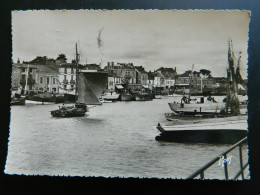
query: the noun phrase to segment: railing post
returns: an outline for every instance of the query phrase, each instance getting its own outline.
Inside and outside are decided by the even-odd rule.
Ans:
[[[241,175],[243,180],[244,180],[244,176],[243,165],[243,158],[242,154],[243,156],[242,151],[242,144],[240,144],[239,146],[239,150],[240,164],[240,168],[242,171]]]
[[[204,179],[204,172],[203,170],[200,174],[200,179]]]
[[[227,160],[226,162],[227,157],[225,153],[223,156],[224,156],[224,167],[225,179],[228,180],[228,173]]]

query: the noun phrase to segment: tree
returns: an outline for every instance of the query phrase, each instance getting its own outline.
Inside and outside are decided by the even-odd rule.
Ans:
[[[61,53],[61,55],[60,53],[56,60],[63,60],[65,63],[67,60],[66,55]]]
[[[199,71],[203,76],[205,78],[211,77],[211,71],[206,69],[202,69]]]

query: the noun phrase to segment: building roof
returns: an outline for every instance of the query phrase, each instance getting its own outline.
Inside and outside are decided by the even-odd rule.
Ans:
[[[56,65],[37,65],[36,68],[37,68],[36,72],[40,72],[53,73],[58,73],[58,68],[60,68]]]
[[[147,75],[147,73],[143,67],[141,66],[135,66],[134,69],[135,67],[135,71],[136,69],[139,73],[144,74],[146,73]]]
[[[60,67],[76,67],[76,64],[72,63],[63,63],[58,66]]]
[[[151,72],[151,70],[149,73],[148,71],[148,80],[154,80],[154,76],[155,78],[154,73]]]

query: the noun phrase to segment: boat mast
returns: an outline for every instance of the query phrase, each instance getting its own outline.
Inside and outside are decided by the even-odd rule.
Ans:
[[[192,66],[190,77],[189,90],[189,94],[188,103],[190,103],[191,91],[191,86],[193,71],[194,67],[194,63]]]
[[[24,93],[25,94],[26,94],[27,88],[28,79],[29,69],[29,64],[28,64],[26,76],[25,82]]]
[[[76,48],[76,81],[75,96],[76,103],[78,100],[78,81],[79,77],[78,79],[79,66],[78,68],[79,60],[79,56],[77,48],[77,42],[75,46]]]
[[[231,114],[236,114],[234,115],[240,114],[239,105],[239,100],[237,94],[237,87],[238,89],[237,82],[237,74],[235,71],[236,65],[238,65],[235,61],[235,56],[233,50],[233,46],[232,41],[229,37],[228,46],[229,46],[228,53],[228,58],[229,66],[227,74],[228,72],[228,90],[226,106],[227,106],[226,108],[227,112],[229,107],[231,108]]]

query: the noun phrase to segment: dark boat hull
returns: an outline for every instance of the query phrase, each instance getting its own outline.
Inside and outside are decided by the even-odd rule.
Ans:
[[[15,99],[11,100],[10,104],[13,105],[25,105],[25,99],[23,98],[17,98],[19,99]]]
[[[54,117],[66,117],[64,118],[69,117],[80,117],[85,116],[85,112],[69,112],[57,110],[53,110],[55,111],[51,111],[51,115]]]
[[[65,97],[63,96],[55,96],[47,97],[41,96],[43,97],[39,96],[35,95],[36,96],[26,96],[26,100],[34,101],[39,102],[47,102],[60,103],[64,103]]]
[[[182,143],[201,143],[222,144],[233,144],[237,142],[247,136],[247,130],[241,130],[237,129],[227,130],[213,129],[209,129],[211,130],[181,130],[175,131],[177,130],[171,131],[164,131],[159,135],[154,138],[158,141],[173,142]]]
[[[63,107],[56,110],[51,111],[51,115],[54,117],[80,117],[85,116],[85,114],[88,110],[88,109],[85,104],[76,104],[74,108],[73,106],[71,107]]]
[[[130,94],[123,94],[119,95],[121,96],[121,101],[131,101],[135,98]]]

